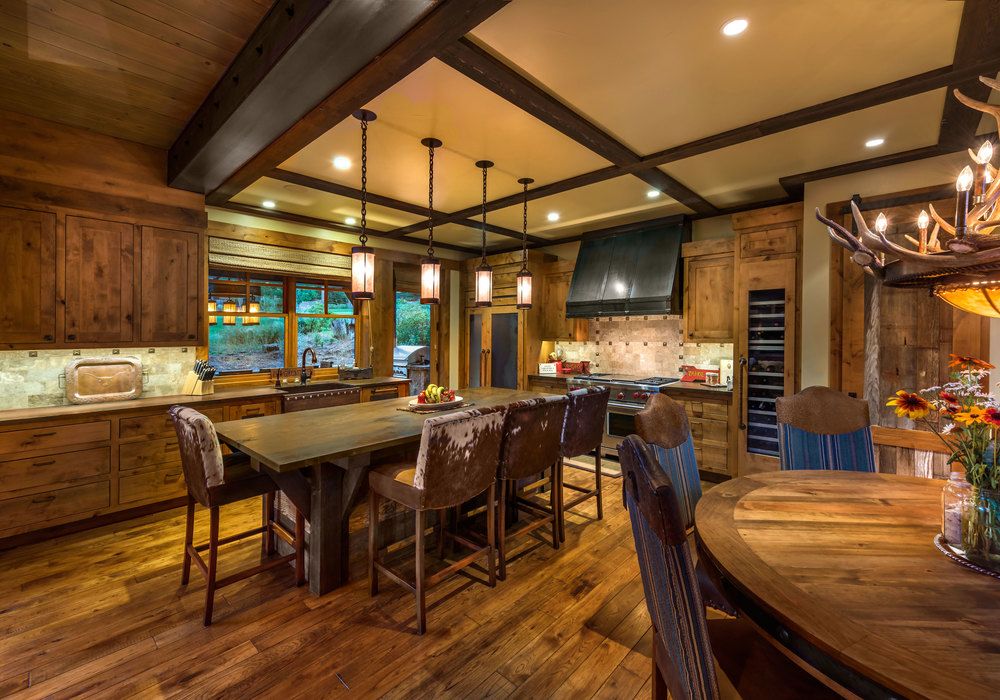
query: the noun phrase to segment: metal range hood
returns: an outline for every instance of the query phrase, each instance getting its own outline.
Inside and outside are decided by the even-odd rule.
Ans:
[[[566,317],[571,318],[590,318],[608,316],[682,314],[682,285],[681,244],[691,239],[690,221],[683,215],[636,224],[624,229],[619,227],[612,231],[596,232],[584,236],[577,260],[566,305]]]

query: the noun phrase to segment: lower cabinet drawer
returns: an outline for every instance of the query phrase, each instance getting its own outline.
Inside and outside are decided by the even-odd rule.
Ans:
[[[0,462],[0,492],[50,485],[110,473],[110,447],[92,449],[62,453],[32,458]]]
[[[699,468],[715,472],[724,473],[728,473],[728,449],[724,447],[706,446],[701,447],[700,453]]]
[[[26,525],[39,524],[52,520],[106,508],[110,506],[110,481],[103,481],[95,483],[69,487],[53,491],[3,500],[0,500],[0,530]]]
[[[272,401],[266,402],[241,404],[230,407],[228,420],[238,420],[246,418],[275,415],[277,412],[276,402]]]
[[[123,471],[136,468],[169,463],[180,463],[180,453],[176,437],[170,437],[131,443],[124,443],[119,445],[119,469]]]
[[[6,454],[51,448],[69,447],[76,444],[106,441],[110,439],[110,421],[106,420],[58,426],[42,426],[35,428],[10,431],[0,433],[0,454]]]
[[[177,466],[144,473],[119,477],[119,504],[126,504],[139,501],[152,500],[165,500],[187,494],[181,466]]]
[[[168,437],[176,435],[173,422],[169,414],[165,412],[151,415],[122,418],[119,422],[119,435],[120,439]],[[221,422],[225,420],[225,408],[221,406],[215,407],[198,407],[197,410],[214,422]]]

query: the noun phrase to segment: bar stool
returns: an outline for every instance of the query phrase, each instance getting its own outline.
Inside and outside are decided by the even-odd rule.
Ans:
[[[567,404],[567,396],[551,396],[518,402],[508,406],[504,422],[498,477],[500,481],[500,500],[498,516],[499,579],[506,579],[506,539],[530,532],[551,523],[553,549],[560,547],[560,523],[562,516],[560,475],[561,439]],[[517,495],[517,481],[542,473],[549,469],[550,502],[547,507],[536,501]],[[506,527],[507,498],[511,498],[512,512],[524,511],[541,516],[508,533]]]
[[[241,454],[223,456],[214,426],[206,416],[188,407],[174,406],[169,411],[176,431],[188,496],[183,562],[182,585],[188,585],[192,559],[206,577],[205,627],[212,623],[215,590],[255,575],[294,561],[296,586],[305,583],[304,551],[304,519],[301,513],[295,512],[295,533],[291,533],[272,517],[276,486],[270,477],[253,469],[249,458]],[[262,535],[262,555],[273,554],[273,535],[279,536],[293,547],[293,553],[217,579],[218,547],[244,539],[258,534]],[[264,496],[262,526],[219,539],[219,507],[257,496]],[[193,541],[195,502],[210,510],[209,543],[194,546]],[[208,550],[208,562],[203,561],[200,553]]]
[[[602,471],[602,458],[601,449],[607,413],[609,394],[607,387],[586,387],[569,392],[565,420],[562,433],[562,445],[559,483],[564,487],[580,493],[575,498],[562,504],[563,512],[591,498],[596,498],[598,520],[603,519]],[[565,460],[589,454],[595,453],[595,485],[593,489],[563,482]],[[565,519],[563,515],[560,519],[560,540],[565,542]]]
[[[494,513],[495,483],[504,416],[502,407],[469,410],[428,418],[424,421],[416,464],[398,463],[375,468],[369,474],[369,566],[370,592],[373,597],[378,593],[378,573],[384,574],[414,594],[416,599],[417,633],[423,635],[426,629],[425,591],[485,555],[488,561],[489,586],[496,586]],[[482,546],[453,533],[449,537],[474,551],[444,569],[429,576],[425,575],[425,513],[429,510],[445,511],[473,498],[487,491],[486,545]],[[378,544],[380,502],[383,497],[415,511],[415,581],[411,583],[400,573],[384,564],[380,559]]]

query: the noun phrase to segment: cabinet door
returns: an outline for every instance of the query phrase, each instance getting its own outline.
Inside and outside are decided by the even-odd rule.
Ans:
[[[566,314],[566,304],[572,279],[572,271],[544,275],[544,287],[540,305],[541,321],[541,337],[545,340],[576,340],[581,341],[587,339],[588,323],[587,319],[567,319]]]
[[[489,344],[489,314],[482,312],[472,312],[467,315],[466,331],[468,354],[464,386],[476,388],[489,385],[488,370],[486,362],[486,350]]]
[[[202,287],[200,237],[197,233],[142,227],[141,232],[140,319],[141,343],[196,343],[200,341],[201,293]]]
[[[65,341],[71,343],[131,343],[134,339],[133,307],[134,303],[133,269],[134,231],[130,224],[67,216],[65,242]]]
[[[56,231],[55,214],[0,207],[0,313],[0,343],[18,343],[43,344],[55,342],[56,326]]]
[[[487,354],[489,369],[489,386],[513,389],[518,388],[519,368],[518,358],[520,345],[519,340],[519,315],[516,311],[508,312],[501,312],[493,311],[490,315],[490,343],[487,347]]]
[[[684,311],[686,341],[733,342],[733,302],[734,260],[732,255],[721,255],[692,258],[685,261],[685,288]]]

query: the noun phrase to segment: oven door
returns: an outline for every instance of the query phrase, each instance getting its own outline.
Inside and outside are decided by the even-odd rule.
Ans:
[[[617,446],[627,436],[636,433],[634,416],[642,410],[643,406],[609,401],[605,426],[605,432],[602,444],[605,453],[611,456],[617,456]]]

